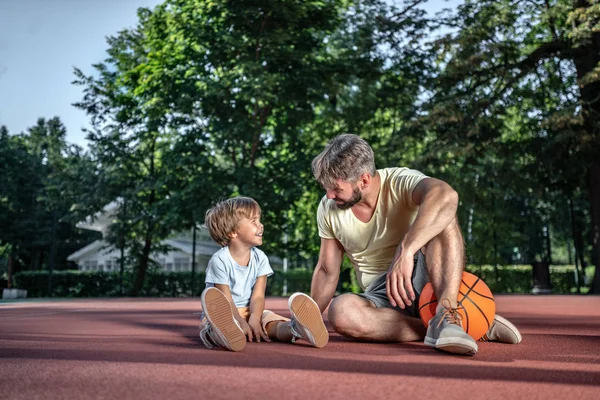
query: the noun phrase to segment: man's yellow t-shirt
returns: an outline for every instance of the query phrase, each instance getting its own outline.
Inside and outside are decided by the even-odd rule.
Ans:
[[[375,211],[370,221],[365,223],[356,218],[351,209],[343,210],[337,208],[335,201],[323,197],[318,207],[317,218],[320,238],[337,239],[342,245],[356,271],[358,281],[363,290],[378,276],[387,271],[392,261],[397,248],[416,216],[419,207],[412,201],[412,193],[417,184],[427,176],[418,171],[405,168],[386,168],[377,171],[381,178],[381,185]]]

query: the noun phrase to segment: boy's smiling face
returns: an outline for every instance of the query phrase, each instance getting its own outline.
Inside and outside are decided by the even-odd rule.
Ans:
[[[260,221],[260,213],[256,213],[249,217],[243,217],[232,236],[232,240],[236,240],[243,244],[247,245],[251,247],[256,246],[260,246],[263,242],[263,237],[264,227]]]

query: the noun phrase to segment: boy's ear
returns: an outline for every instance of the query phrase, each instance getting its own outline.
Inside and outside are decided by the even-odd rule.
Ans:
[[[228,236],[229,236],[230,239],[237,237],[238,235],[236,231],[232,231],[234,232],[230,232]]]

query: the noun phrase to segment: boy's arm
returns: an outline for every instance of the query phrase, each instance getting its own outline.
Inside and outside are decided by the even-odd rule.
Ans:
[[[324,312],[334,295],[339,278],[344,251],[342,245],[335,239],[327,239],[321,238],[321,245],[319,259],[313,274],[311,288],[311,296],[315,301],[319,307],[320,311]]]
[[[261,322],[262,316],[264,310],[267,275],[263,275],[258,277],[253,288],[249,308],[250,313],[249,320],[249,324],[254,333],[257,342],[260,342],[261,338],[266,341],[270,341],[269,337],[263,331]]]
[[[258,277],[254,286],[252,292],[249,308],[251,318],[254,315],[259,317],[259,321],[264,309],[265,299],[265,295],[267,279],[267,275],[263,275]]]
[[[243,326],[243,323],[247,323],[245,319],[241,317],[233,300],[231,293],[230,287],[229,285],[221,284],[214,284],[215,287],[223,292],[229,301],[230,305],[231,306],[234,318]]]

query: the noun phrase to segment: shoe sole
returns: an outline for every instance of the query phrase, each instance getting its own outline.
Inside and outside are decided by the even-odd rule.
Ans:
[[[202,293],[201,300],[204,313],[206,317],[216,332],[225,343],[228,349],[236,352],[244,349],[246,345],[246,338],[243,332],[236,323],[233,316],[230,303],[224,294],[219,290],[215,288],[209,288]]]
[[[462,355],[467,355],[471,356],[477,354],[477,348],[473,348],[467,341],[463,341],[457,338],[449,339],[451,338],[443,339],[434,339],[426,336],[424,342],[426,345],[445,352]]]
[[[320,310],[318,306],[314,300],[308,296],[300,293],[291,296],[288,302],[289,308],[293,316],[298,322],[309,330],[312,336],[312,340],[309,340],[314,347],[321,348],[327,345],[329,337],[328,332],[324,324]]]

